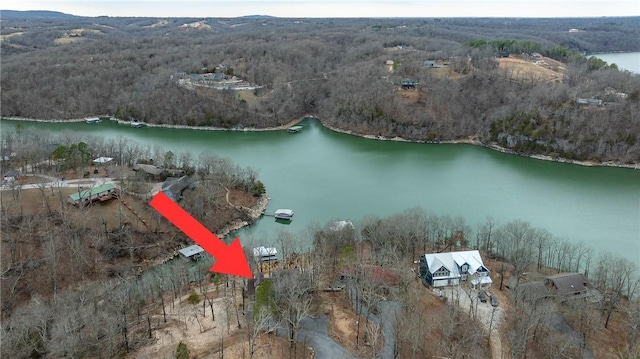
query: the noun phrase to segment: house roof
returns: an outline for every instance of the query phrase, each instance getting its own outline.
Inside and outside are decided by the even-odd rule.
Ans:
[[[267,247],[261,246],[262,247],[253,248],[253,253],[255,262],[256,261],[263,261],[277,260],[279,259],[278,254],[276,248],[271,247]]]
[[[398,271],[380,266],[368,265],[347,265],[340,270],[340,275],[345,275],[353,277],[357,277],[359,273],[360,270],[364,279],[371,281],[374,284],[382,286],[395,287],[399,285],[401,279],[401,275]]]
[[[275,211],[275,215],[282,215],[293,216],[293,210],[289,209],[279,209]]]
[[[276,248],[271,247],[267,248],[268,247],[260,246],[262,247],[253,248],[253,252],[254,256],[258,257],[269,256],[273,256],[277,255],[277,251]]]
[[[465,263],[469,265],[468,274],[473,274],[480,270],[480,269],[489,271],[483,264],[479,251],[474,250],[470,251],[449,252],[425,254],[424,257],[429,269],[432,273],[436,271],[441,267],[444,267],[450,271],[452,275],[459,275],[459,268]]]
[[[112,161],[113,159],[114,158],[106,157],[100,157],[93,160],[93,163],[100,164],[104,164]]]
[[[403,79],[400,81],[401,85],[416,85],[417,83],[417,81],[412,79]]]
[[[160,175],[163,171],[162,169],[154,165],[142,164],[135,164],[132,169],[136,171],[141,170],[145,172],[146,173],[153,175]]]
[[[352,222],[347,220],[339,220],[341,221],[336,221],[331,224],[329,228],[333,231],[340,231],[346,228],[350,229],[354,229],[354,226]]]
[[[175,201],[181,197],[181,193],[188,187],[193,184],[194,180],[188,176],[183,176],[178,178],[176,177],[172,177],[168,178],[163,182],[161,191],[171,198]]]
[[[522,283],[515,288],[516,292],[518,296],[526,300],[533,301],[542,298],[548,297],[550,293],[549,288],[539,281],[532,282]]]
[[[585,276],[581,273],[559,273],[559,274],[548,276],[545,279],[548,281],[552,282],[559,292],[564,293],[572,293],[586,291],[594,288]]]
[[[77,201],[81,199],[82,198],[90,198],[100,193],[115,189],[114,185],[110,183],[109,183],[98,186],[72,194],[69,196],[72,200]]]
[[[189,258],[190,257],[200,254],[204,252],[204,249],[198,245],[192,245],[190,246],[189,246],[179,250],[178,252],[184,256]]]

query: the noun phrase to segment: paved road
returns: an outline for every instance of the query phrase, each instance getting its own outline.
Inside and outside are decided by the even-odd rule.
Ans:
[[[339,344],[328,335],[328,327],[327,316],[323,314],[316,318],[308,317],[303,318],[301,322],[301,327],[298,332],[297,340],[306,344],[314,349],[315,354],[314,358],[319,359],[350,359],[355,358]],[[288,337],[288,329],[281,326],[276,331],[277,335]]]
[[[381,325],[384,336],[384,348],[379,352],[377,357],[383,359],[394,359],[394,349],[396,341],[395,332],[395,327],[397,319],[400,314],[400,311],[402,307],[400,303],[395,301],[385,301],[378,304],[378,308],[380,313],[379,315],[369,314],[369,319],[378,325]],[[363,313],[366,317],[366,311],[363,307]]]
[[[384,338],[384,348],[378,353],[377,357],[383,359],[394,359],[394,349],[396,344],[395,331],[396,322],[402,308],[402,305],[396,301],[381,301],[378,305],[379,314],[370,313],[368,309],[364,305],[362,308],[362,315],[369,318],[373,322],[380,326],[381,326]],[[351,286],[352,295],[352,305],[355,309],[356,305],[354,300],[355,296],[352,291],[356,290]]]
[[[88,178],[80,179],[62,180],[59,178],[43,175],[37,175],[37,177],[49,178],[50,182],[35,184],[30,184],[20,185],[20,189],[36,189],[44,187],[45,188],[57,188],[61,187],[74,188],[88,188],[97,186],[108,183],[118,183],[114,178]],[[16,188],[15,184],[9,183],[3,183],[0,190],[10,190]]]

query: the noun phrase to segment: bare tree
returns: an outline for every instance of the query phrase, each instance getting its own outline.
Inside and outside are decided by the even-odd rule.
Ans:
[[[297,338],[302,319],[311,313],[312,307],[314,289],[309,273],[296,270],[285,270],[273,273],[273,290],[276,315],[282,322],[286,324],[289,332],[290,347],[294,347],[294,342]]]
[[[262,334],[269,325],[278,327],[278,323],[274,323],[272,316],[268,307],[263,306],[258,309],[258,311],[254,312],[249,316],[247,318],[247,330],[249,350],[249,358],[253,358],[254,355],[257,350],[257,338]]]

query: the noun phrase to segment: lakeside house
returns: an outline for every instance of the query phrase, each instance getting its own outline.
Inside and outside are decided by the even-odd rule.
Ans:
[[[95,201],[99,201],[103,202],[118,197],[118,189],[111,183],[105,184],[88,189],[80,191],[69,196],[69,202],[76,206],[85,205],[90,204]]]
[[[544,284],[551,294],[555,295],[559,300],[563,301],[580,298],[597,298],[599,293],[587,278],[582,273],[566,272],[545,277]]]
[[[484,264],[478,250],[466,251],[424,254],[417,263],[420,265],[420,276],[425,283],[433,287],[439,287],[453,285],[459,285],[468,281],[475,288],[488,288],[492,283],[490,276],[490,272]]]

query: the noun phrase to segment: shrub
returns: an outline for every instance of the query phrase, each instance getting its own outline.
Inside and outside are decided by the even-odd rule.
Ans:
[[[255,196],[259,196],[265,193],[266,191],[266,189],[264,185],[260,180],[256,181],[253,190],[253,195]]]
[[[188,298],[188,302],[195,305],[196,303],[197,305],[200,301],[200,296],[194,291],[196,290],[192,290]]]
[[[186,344],[181,341],[180,341],[177,347],[175,358],[178,359],[189,359],[190,357],[189,351]]]

